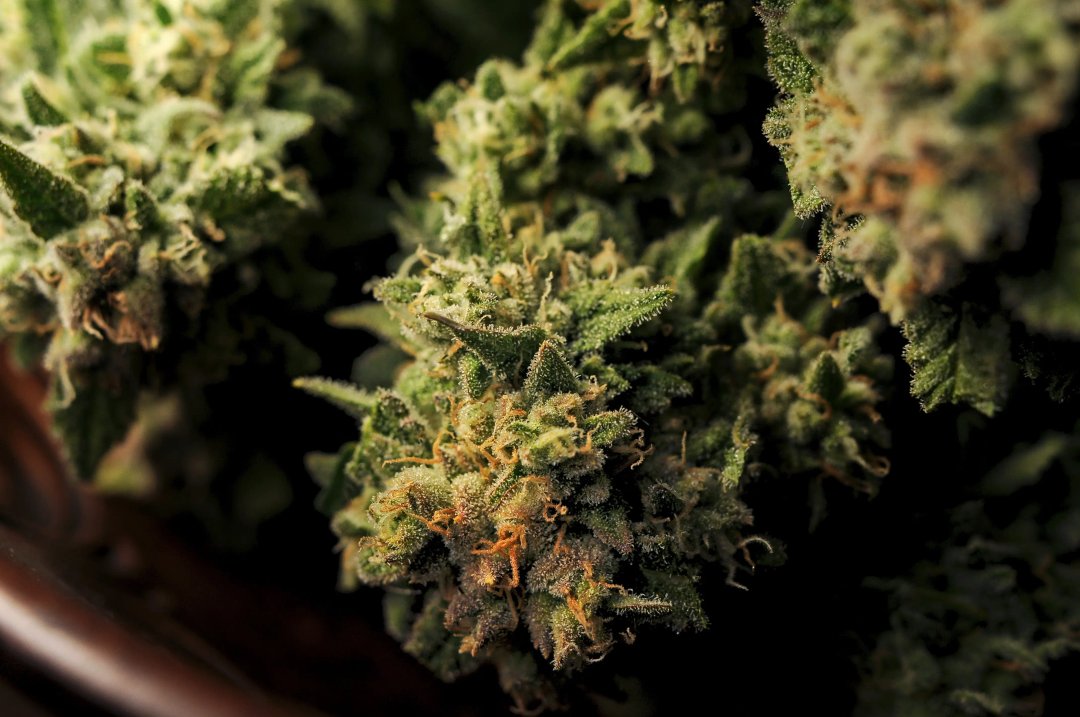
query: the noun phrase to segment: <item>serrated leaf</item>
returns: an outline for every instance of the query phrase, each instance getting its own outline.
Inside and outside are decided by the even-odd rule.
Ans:
[[[672,303],[675,295],[671,288],[661,285],[644,288],[615,289],[599,281],[573,293],[567,298],[578,317],[578,337],[571,346],[575,352],[587,352],[601,349],[608,343],[657,316]]]
[[[992,415],[1003,406],[1011,380],[1008,324],[997,314],[978,322],[972,315],[973,310],[965,305],[959,314],[939,304],[929,304],[910,316],[903,326],[904,333],[909,342],[903,352],[913,371],[911,391],[922,403],[924,410],[930,411],[945,403],[967,403],[986,415]]]

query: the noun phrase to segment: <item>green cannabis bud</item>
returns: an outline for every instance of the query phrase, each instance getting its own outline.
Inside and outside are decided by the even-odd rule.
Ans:
[[[981,483],[981,498],[954,508],[949,519],[952,534],[903,577],[872,580],[870,586],[888,592],[891,606],[889,629],[879,636],[865,661],[857,714],[997,715],[1040,714],[1052,705],[1041,689],[1052,662],[1080,650],[1080,572],[1074,558],[1080,546],[1080,478],[1076,464],[1078,437],[1049,431],[1036,444],[1024,446],[988,474]],[[1066,498],[1050,507],[1025,498],[1024,490],[1035,483],[1050,484]]]
[[[173,368],[160,358],[173,340],[197,326],[213,276],[239,265],[259,248],[280,242],[317,203],[301,170],[282,165],[285,145],[305,134],[313,124],[311,106],[325,107],[336,96],[304,72],[285,82],[288,66],[295,61],[282,40],[278,2],[271,0],[126,1],[13,0],[2,3],[4,26],[0,47],[0,333],[9,339],[25,362],[43,364],[53,376],[51,407],[67,451],[78,473],[88,478],[102,455],[123,435],[133,417],[138,390],[154,380],[167,380]],[[253,267],[247,266],[235,279],[250,283]]]
[[[432,125],[448,175],[434,180],[428,200],[407,202],[398,224],[401,243],[411,251],[394,275],[372,284],[377,302],[335,311],[333,323],[369,330],[386,341],[358,360],[356,384],[306,378],[297,385],[336,404],[360,421],[360,438],[335,455],[314,454],[309,467],[324,488],[320,501],[341,540],[344,582],[387,587],[387,626],[409,652],[448,680],[491,662],[520,710],[555,705],[557,683],[653,624],[677,631],[707,627],[697,582],[710,562],[727,571],[729,585],[743,587],[738,575],[773,550],[769,540],[750,532],[752,514],[741,498],[743,480],[775,473],[831,477],[869,492],[888,466],[879,453],[889,439],[874,408],[892,364],[875,349],[871,326],[845,330],[815,286],[812,256],[781,229],[788,210],[774,193],[758,191],[740,175],[751,151],[743,131],[717,132],[718,121],[742,109],[742,73],[734,72],[729,38],[752,19],[746,3],[548,1],[523,62],[490,61],[479,68],[472,83],[444,85],[419,111]]]
[[[1071,393],[1073,367],[1040,356],[1074,349],[1080,334],[1080,310],[1069,268],[1075,263],[1077,196],[1073,187],[1041,186],[1042,167],[1075,152],[1072,125],[1080,66],[1080,38],[1074,2],[1051,0],[979,0],[924,4],[885,0],[765,0],[757,9],[766,26],[770,71],[782,95],[765,122],[765,135],[781,154],[788,173],[795,210],[801,218],[821,215],[820,252],[822,289],[838,299],[869,291],[895,323],[902,323],[909,345],[906,356],[914,371],[912,391],[928,410],[947,402],[964,402],[990,415],[1002,406],[1017,363],[1060,400]],[[1035,211],[1063,216],[1057,237],[1036,224]]]

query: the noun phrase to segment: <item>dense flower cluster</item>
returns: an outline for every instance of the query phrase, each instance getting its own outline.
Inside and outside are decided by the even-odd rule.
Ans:
[[[947,402],[965,402],[988,414],[1002,408],[1016,362],[1060,399],[1072,392],[1071,362],[1048,354],[1073,353],[1078,337],[1075,285],[1068,273],[1075,253],[1076,184],[1041,187],[1040,170],[1076,148],[1070,125],[1080,72],[1080,30],[1075,3],[1038,0],[961,0],[929,6],[890,0],[858,1],[767,0],[758,9],[767,29],[770,71],[783,94],[765,123],[765,135],[782,152],[796,211],[802,218],[822,214],[820,241],[821,287],[840,298],[868,290],[894,322],[903,323],[914,377],[911,391],[930,409]],[[1057,227],[1035,224],[1036,202],[1043,216],[1061,215]]]
[[[592,664],[676,633],[714,628],[727,656],[743,657],[727,606],[761,566],[806,560],[826,541],[874,553],[863,569],[827,586],[843,625],[859,624],[859,686],[846,692],[860,714],[1041,714],[1047,674],[1080,647],[1076,419],[1069,411],[1080,359],[1080,176],[1076,116],[1080,84],[1080,8],[1075,0],[544,0],[515,4],[454,0],[0,0],[0,338],[24,363],[49,372],[53,420],[76,474],[116,488],[152,481],[215,531],[256,523],[291,500],[287,463],[316,444],[341,444],[325,416],[284,416],[272,396],[323,409],[289,388],[287,376],[347,373],[354,349],[312,316],[370,293],[370,301],[329,311],[329,325],[366,332],[349,381],[311,376],[294,383],[356,419],[355,440],[307,458],[341,553],[341,586],[383,589],[386,627],[406,651],[447,681],[490,666],[521,713],[573,704]],[[801,591],[820,589],[818,567],[785,570]],[[894,358],[907,360],[912,390],[895,390]]]
[[[171,336],[182,335],[201,320],[206,292],[214,275],[239,266],[260,247],[280,242],[317,204],[302,170],[282,165],[285,145],[307,133],[313,123],[312,106],[339,113],[347,102],[305,72],[283,82],[290,60],[281,33],[278,3],[269,0],[125,2],[6,2],[0,58],[0,222],[0,330],[13,340],[26,361],[42,361],[53,377],[53,404],[58,426],[77,471],[88,478],[103,453],[125,433],[132,419],[146,356],[163,352]]]
[[[392,387],[363,389],[315,378],[299,385],[340,405],[361,420],[360,439],[337,456],[312,457],[342,544],[345,581],[392,587],[386,606],[389,626],[410,651],[447,680],[491,661],[521,708],[555,703],[551,681],[603,656],[646,624],[700,629],[708,623],[696,585],[705,563],[719,562],[739,588],[738,572],[772,550],[769,540],[750,531],[751,513],[740,499],[740,485],[749,473],[826,474],[870,493],[889,464],[879,453],[889,439],[874,408],[892,363],[877,353],[868,327],[831,333],[829,303],[816,294],[811,258],[796,238],[748,233],[778,229],[787,213],[781,201],[737,176],[750,157],[743,131],[716,133],[714,126],[742,106],[729,37],[752,18],[738,3],[677,3],[669,18],[662,4],[614,2],[586,11],[568,2],[548,2],[522,64],[494,60],[480,67],[472,84],[445,84],[424,107],[449,174],[432,185],[431,200],[411,203],[400,223],[402,243],[415,249],[393,276],[373,284],[378,303],[340,310],[333,320],[380,334],[397,352],[378,349],[362,365],[396,360]]]

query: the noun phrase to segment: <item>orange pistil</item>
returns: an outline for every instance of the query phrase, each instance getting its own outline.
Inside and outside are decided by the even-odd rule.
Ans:
[[[67,163],[67,168],[75,168],[83,165],[100,166],[104,166],[107,162],[106,158],[100,155],[85,155],[72,160]]]
[[[798,395],[802,399],[810,401],[823,407],[822,415],[822,419],[827,421],[831,419],[832,415],[832,406],[825,398],[818,394],[814,393],[800,391]]]
[[[863,481],[855,478],[826,462],[822,462],[820,466],[823,476],[827,476],[835,479],[842,484],[853,489],[866,494],[874,494],[874,487],[867,481]]]
[[[433,443],[432,448],[433,458],[405,457],[401,458],[384,460],[382,466],[403,463],[411,463],[425,465],[441,465],[444,461],[444,456],[441,450],[441,441],[444,435],[450,435],[449,431],[444,429],[439,434]]]
[[[556,538],[556,540],[552,550],[553,554],[559,555],[562,552],[569,552],[569,550],[563,543],[567,529],[567,524],[564,523],[560,528]]]
[[[779,367],[780,361],[778,356],[774,354],[769,366],[762,370],[754,373],[752,375],[754,379],[762,382],[766,381],[774,375]]]
[[[525,530],[523,525],[512,525],[500,528],[497,541],[482,540],[478,546],[471,551],[474,555],[497,555],[505,553],[510,561],[511,573],[511,582],[504,587],[510,589],[517,588],[520,584],[519,551],[527,547]]]
[[[608,589],[616,590],[625,595],[627,591],[624,586],[595,579],[594,576],[594,568],[591,562],[585,560],[582,564],[584,569],[586,581],[592,585]]]

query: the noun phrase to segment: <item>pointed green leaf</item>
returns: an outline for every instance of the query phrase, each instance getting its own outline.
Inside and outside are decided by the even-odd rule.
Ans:
[[[812,92],[818,72],[815,67],[801,52],[795,40],[788,35],[780,32],[771,31],[766,33],[766,46],[769,52],[768,71],[776,83],[783,91],[795,94]]]
[[[618,613],[633,613],[649,615],[665,614],[671,612],[673,608],[671,601],[655,596],[627,593],[625,594],[616,594],[609,598],[607,602],[609,608]]]
[[[784,261],[778,254],[773,243],[767,238],[754,235],[742,235],[734,241],[731,251],[731,258],[718,295],[725,313],[737,316],[748,314],[764,315],[772,312],[775,301],[783,292],[789,276]]]
[[[27,115],[34,124],[40,126],[57,126],[68,122],[68,118],[47,100],[42,94],[36,83],[32,80],[28,80],[23,84],[22,95]]]
[[[161,225],[161,215],[156,200],[142,183],[136,180],[130,180],[126,185],[124,194],[126,215],[129,221],[134,222],[140,230],[147,230],[156,228]]]
[[[530,325],[512,329],[466,326],[438,314],[429,312],[424,314],[425,318],[442,324],[491,370],[500,376],[508,378],[519,376],[539,350],[541,344],[546,338],[546,332],[538,326]]]
[[[400,331],[400,323],[393,318],[383,304],[372,302],[335,309],[327,314],[327,321],[332,327],[347,329],[359,329],[367,331],[390,343],[400,347],[405,343]]]
[[[630,15],[633,3],[629,0],[612,0],[588,17],[576,35],[556,51],[547,64],[549,68],[554,70],[563,69],[588,59],[600,48],[611,40],[613,36],[612,30],[618,26],[618,21],[626,18]]]
[[[569,297],[572,307],[579,316],[577,340],[573,343],[573,349],[578,352],[598,350],[611,341],[659,315],[674,300],[674,293],[669,287],[661,285],[644,288],[618,289],[611,288],[605,284],[589,286]]]
[[[285,48],[285,41],[271,35],[267,35],[256,41],[238,44],[223,65],[220,76],[222,84],[229,89],[233,102],[240,104],[249,103],[253,105],[264,102],[279,57]]]
[[[830,403],[837,399],[843,391],[846,384],[845,376],[831,353],[825,352],[820,355],[808,370],[805,379],[805,388],[809,393],[819,396]]]
[[[483,395],[491,384],[492,375],[489,370],[475,354],[468,352],[463,352],[458,361],[458,367],[459,379],[463,390],[470,398],[477,399]]]
[[[546,339],[541,345],[529,367],[524,386],[526,394],[536,396],[576,392],[578,388],[577,376],[560,349],[557,342]]]
[[[509,238],[503,221],[502,188],[498,174],[491,172],[478,172],[469,179],[465,196],[445,222],[441,234],[442,240],[464,254],[474,254],[482,256],[493,256],[505,251]]]
[[[370,413],[374,405],[375,397],[368,392],[344,382],[315,377],[307,377],[294,380],[293,386],[312,395],[326,400],[357,419],[361,419]]]
[[[626,408],[613,411],[607,411],[589,416],[583,424],[586,431],[590,432],[592,439],[592,445],[598,448],[606,448],[629,436],[637,421],[636,416]]]
[[[270,159],[279,156],[287,144],[306,135],[314,125],[314,120],[311,115],[301,112],[271,109],[262,109],[255,114],[254,119],[260,139],[257,149],[259,157]]]
[[[40,237],[47,239],[84,221],[89,214],[89,204],[85,192],[70,181],[31,159],[7,143],[0,140],[0,183],[13,201],[16,214],[30,225],[31,229]]]

